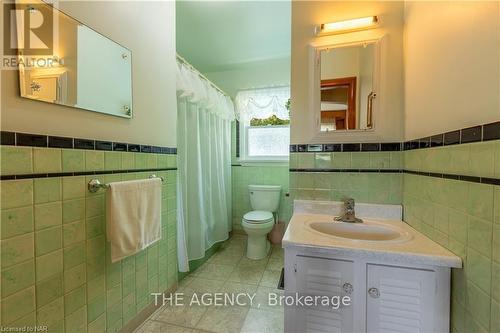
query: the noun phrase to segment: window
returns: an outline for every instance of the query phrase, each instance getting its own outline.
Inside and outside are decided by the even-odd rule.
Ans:
[[[236,112],[239,119],[240,132],[240,158],[243,162],[248,161],[264,162],[271,161],[287,161],[289,153],[290,131],[289,125],[290,121],[289,111],[290,95],[289,86],[285,87],[276,87],[241,91],[236,94]]]

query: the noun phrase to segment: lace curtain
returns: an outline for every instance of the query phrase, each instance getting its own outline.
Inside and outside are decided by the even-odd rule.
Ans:
[[[290,88],[288,87],[274,87],[250,90],[245,90],[238,92],[235,99],[236,111],[236,117],[238,120],[255,118],[264,119],[274,115],[283,120],[289,119],[289,112],[286,105],[290,97]]]
[[[177,88],[177,94],[178,98],[185,98],[188,102],[197,104],[208,112],[213,114],[223,119],[232,121],[235,117],[234,107],[233,103],[229,97],[224,95],[217,90],[208,82],[200,77],[198,73],[190,69],[190,67],[183,63],[177,62],[176,80]]]

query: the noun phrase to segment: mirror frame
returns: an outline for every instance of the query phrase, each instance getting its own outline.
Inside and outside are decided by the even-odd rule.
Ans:
[[[380,109],[380,101],[385,97],[380,93],[381,83],[381,62],[383,45],[386,39],[385,35],[377,35],[365,38],[361,37],[348,39],[335,36],[318,40],[309,44],[309,109],[312,110],[314,121],[314,135],[312,140],[316,142],[336,141],[343,142],[367,139],[373,140],[381,136],[378,125],[383,116],[383,110]],[[374,44],[373,91],[377,92],[377,97],[373,101],[373,113],[377,115],[373,117],[373,127],[369,129],[362,129],[340,130],[325,132],[320,132],[321,124],[321,112],[320,108],[321,100],[320,94],[321,82],[321,51],[329,49],[355,46],[362,45],[367,43]]]

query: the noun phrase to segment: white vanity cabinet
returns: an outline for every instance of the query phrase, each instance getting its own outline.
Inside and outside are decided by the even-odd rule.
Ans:
[[[367,264],[367,277],[366,318],[367,332],[448,332],[447,328],[439,325],[435,327],[434,315],[440,313],[435,306],[435,298],[440,296],[437,291],[437,283],[436,272],[431,270]]]
[[[318,258],[303,256],[297,256],[295,259],[294,274],[296,278],[296,286],[295,291],[300,295],[323,296],[343,296],[352,294],[352,283],[354,274],[352,261]],[[293,315],[295,323],[294,328],[297,332],[322,332],[326,331],[339,332],[352,332],[353,328],[353,311],[352,307],[340,307],[337,311],[327,306],[315,306],[303,310],[297,309]]]
[[[326,332],[343,332],[347,333],[370,332],[409,332],[414,333],[449,332],[449,287],[450,269],[446,267],[412,265],[411,267],[377,260],[364,260],[362,256],[358,258],[340,257],[325,250],[309,248],[285,247],[285,295],[292,296],[297,293],[301,295],[350,296],[352,304],[335,310],[331,307],[319,306],[313,307],[291,306],[285,307],[285,333]]]

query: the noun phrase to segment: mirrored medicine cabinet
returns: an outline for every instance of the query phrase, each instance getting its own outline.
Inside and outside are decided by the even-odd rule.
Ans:
[[[311,46],[312,65],[311,74],[311,108],[315,117],[315,125],[317,136],[352,134],[360,134],[374,131],[377,125],[377,113],[378,105],[377,101],[380,97],[379,87],[380,59],[380,49],[381,39],[355,41],[346,43],[315,45]]]

